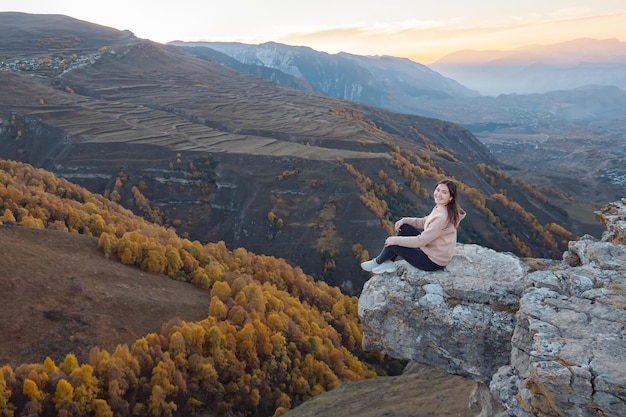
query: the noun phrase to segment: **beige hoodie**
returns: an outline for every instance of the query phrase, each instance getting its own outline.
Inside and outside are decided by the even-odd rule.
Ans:
[[[389,244],[414,248],[420,248],[429,258],[432,261],[438,265],[445,266],[449,263],[454,254],[457,237],[457,228],[448,221],[447,207],[435,207],[428,216],[420,218],[409,217],[403,218],[403,223],[411,225],[424,231],[418,236],[394,236],[389,238]],[[465,218],[466,213],[461,209],[459,222]]]

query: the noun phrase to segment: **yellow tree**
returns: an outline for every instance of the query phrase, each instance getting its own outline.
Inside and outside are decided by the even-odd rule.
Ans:
[[[255,328],[251,323],[246,323],[236,334],[236,350],[238,359],[246,363],[246,369],[249,373],[253,369],[258,368],[260,364],[257,351]]]
[[[0,217],[0,223],[9,224],[15,224],[16,220],[11,210],[7,208],[4,212],[3,216]]]
[[[23,393],[27,395],[37,411],[37,412],[41,412],[45,401],[45,393],[40,391],[35,381],[31,380],[33,379],[25,378],[23,386]]]
[[[40,229],[44,229],[46,227],[45,226],[42,220],[38,218],[35,218],[30,215],[25,215],[19,223],[21,225],[27,227]]]
[[[105,400],[101,399],[96,399],[95,402],[95,417],[113,417],[113,413],[111,409]]]
[[[224,320],[227,316],[228,312],[228,308],[217,296],[213,296],[210,303],[209,308],[209,315],[219,320]]]
[[[105,232],[100,235],[98,242],[98,248],[103,251],[106,259],[109,259],[112,254],[115,253],[116,247],[116,242],[117,240],[114,235]]]
[[[87,364],[83,364],[83,365],[74,369],[70,376],[70,380],[75,388],[73,398],[76,403],[77,403],[82,415],[90,415],[95,410],[96,406],[95,402],[99,391],[98,384],[98,379],[93,374],[93,368]]]
[[[183,268],[184,264],[183,260],[182,260],[178,250],[171,246],[167,246],[165,251],[166,267],[166,272],[169,277],[172,277]]]
[[[14,417],[15,406],[10,402],[12,392],[9,388],[6,380],[4,374],[5,369],[11,369],[7,367],[3,367],[5,368],[0,369],[0,417]]]
[[[151,381],[152,391],[149,399],[148,408],[149,415],[156,417],[172,417],[173,413],[177,408],[176,404],[172,401],[168,401],[168,395],[169,395],[175,392],[176,388],[170,380],[169,373],[164,363],[160,361],[153,370]]]
[[[55,394],[53,400],[55,407],[57,411],[68,408],[72,402],[73,396],[73,387],[68,381],[64,379],[60,379],[56,387]]]
[[[70,375],[78,366],[78,361],[75,355],[71,353],[67,355],[62,365],[61,369],[68,375]]]
[[[151,242],[147,242],[143,249],[147,249],[147,253],[146,257],[142,260],[141,265],[142,269],[148,272],[157,273],[161,273],[165,272],[167,264],[165,253],[165,248],[158,244]]]
[[[225,302],[230,298],[231,294],[231,289],[228,283],[223,281],[216,281],[211,289],[211,296],[216,297],[223,302]]]

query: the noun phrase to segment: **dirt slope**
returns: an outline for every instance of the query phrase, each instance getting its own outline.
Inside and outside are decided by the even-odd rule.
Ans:
[[[476,383],[457,376],[451,376],[437,369],[411,363],[409,373],[391,377],[381,377],[360,381],[345,383],[330,392],[324,393],[306,402],[287,413],[282,417],[441,417],[470,417],[474,415],[469,409],[469,396]]]
[[[0,230],[0,290],[2,305],[0,312],[0,365],[41,362],[48,356],[58,362],[71,352],[84,361],[90,349],[96,345],[111,351],[120,343],[130,343],[150,332],[158,332],[163,324],[173,319],[196,321],[207,317],[210,294],[189,284],[177,282],[164,276],[152,275],[107,259],[98,251],[96,238],[56,231],[1,225]]]

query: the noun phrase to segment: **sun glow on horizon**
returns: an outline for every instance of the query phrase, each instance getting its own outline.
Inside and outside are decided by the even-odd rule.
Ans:
[[[577,18],[563,18],[559,20],[542,20],[497,26],[455,26],[451,24],[431,22],[427,26],[422,22],[414,26],[394,30],[392,26],[387,26],[385,30],[378,28],[355,27],[333,28],[308,32],[292,33],[274,41],[292,45],[304,45],[329,53],[348,52],[361,55],[388,55],[408,58],[420,63],[431,63],[448,54],[463,50],[509,50],[536,44],[554,44],[582,38],[613,39],[626,42],[626,29],[622,30],[626,21],[626,12],[597,16]]]
[[[3,0],[1,11],[20,11],[28,13],[61,14],[121,30],[130,30],[138,37],[164,43],[176,40],[235,42],[257,44],[271,41],[297,46],[307,46],[326,53],[346,52],[359,55],[387,55],[408,58],[421,63],[431,63],[444,56],[460,50],[508,50],[535,44],[548,44],[583,38],[626,40],[626,5],[620,0],[597,0],[592,3],[582,0],[555,0],[543,3],[494,4],[486,1],[445,0],[436,4],[420,0],[408,3],[403,0],[362,0],[358,3],[326,0],[296,6],[285,0],[267,0],[263,3],[239,0],[222,3],[191,0],[180,0],[174,4],[164,0],[109,0],[105,5],[97,6],[78,0],[58,0],[54,2],[35,0]]]

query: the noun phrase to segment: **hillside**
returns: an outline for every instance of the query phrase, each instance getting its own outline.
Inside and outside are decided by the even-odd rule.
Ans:
[[[346,53],[332,54],[316,51],[308,47],[292,46],[271,42],[255,45],[232,42],[171,42],[170,44],[183,47],[194,54],[212,59],[219,58],[215,51],[230,57],[236,62],[221,60],[225,65],[235,67],[240,71],[258,76],[261,68],[275,70],[262,76],[266,78],[281,73],[302,80],[315,91],[330,96],[383,108],[394,109],[394,104],[403,103],[404,108],[409,108],[408,102],[416,103],[421,100],[448,97],[477,97],[478,93],[468,89],[453,79],[447,78],[425,66],[406,59],[387,56],[360,56]],[[286,80],[275,78],[281,84]]]
[[[72,351],[81,361],[85,361],[91,348],[96,346],[111,351],[119,344],[129,344],[147,333],[158,332],[163,324],[181,320],[198,321],[205,317],[209,301],[208,293],[186,283],[177,282],[160,275],[150,274],[105,258],[97,248],[97,238],[57,231],[14,226],[0,225],[0,280],[0,285],[3,289],[3,313],[12,319],[0,321],[0,366],[39,362],[50,356],[55,362],[60,362]],[[434,369],[419,366],[419,371],[396,377],[380,377],[366,381],[347,384],[292,411],[301,417],[310,410],[332,410],[333,415],[341,416],[339,409],[358,405],[364,410],[393,413],[407,417],[411,415],[398,406],[399,399],[418,416],[465,416],[471,383],[457,377],[446,375]],[[390,402],[381,404],[379,400],[370,396],[371,390],[387,393]]]
[[[61,53],[51,54],[43,47],[23,64],[10,49],[1,51],[5,70],[0,72],[0,87],[4,93],[0,99],[0,157],[26,162],[47,169],[126,207],[152,221],[175,227],[179,235],[206,243],[222,241],[231,249],[242,247],[259,254],[281,257],[316,278],[341,287],[346,293],[357,294],[367,277],[358,267],[360,259],[378,251],[392,220],[405,215],[425,215],[432,206],[431,189],[438,180],[453,176],[460,184],[462,204],[469,214],[459,239],[526,256],[559,257],[567,235],[593,234],[600,229],[587,204],[579,204],[568,192],[545,185],[526,183],[504,173],[501,165],[477,138],[458,124],[383,110],[283,86],[245,74],[192,55],[177,47],[112,36],[109,43],[82,55],[73,56],[71,44]],[[87,36],[82,23],[66,17],[63,30],[74,36]]]
[[[60,15],[47,15],[29,14],[17,12],[0,12],[0,50],[7,56],[13,57],[17,56],[27,58],[44,50],[53,54],[73,52],[78,54],[89,53],[113,41],[120,43],[134,39],[133,34],[127,31],[119,31],[115,29],[75,19],[70,19],[66,16]]]
[[[0,279],[6,295],[0,354],[0,411],[9,415],[34,411],[47,416],[59,409],[74,415],[85,415],[97,409],[96,415],[133,415],[149,409],[151,415],[185,415],[203,412],[225,417],[235,411],[244,415],[279,415],[306,400],[345,382],[374,377],[373,365],[383,373],[397,366],[378,355],[365,355],[360,348],[361,329],[356,320],[356,299],[344,296],[336,289],[314,281],[280,260],[251,254],[241,249],[231,252],[219,244],[204,245],[177,237],[170,231],[142,220],[120,206],[46,172],[21,163],[0,161]],[[448,394],[465,404],[468,387],[464,380],[439,376],[440,389],[447,392],[456,385],[461,389]],[[441,404],[427,399],[435,388],[429,380],[422,399],[424,411]],[[406,388],[422,389],[419,375]],[[372,383],[349,388],[352,392],[371,389]],[[403,397],[406,390],[397,387],[392,390]],[[383,386],[395,380],[376,378]]]
[[[106,258],[98,247],[98,238],[52,230],[44,230],[18,226],[0,225],[0,284],[3,296],[3,315],[10,319],[0,321],[0,365],[42,362],[48,356],[59,363],[71,351],[82,361],[86,361],[90,350],[95,346],[111,351],[119,344],[129,344],[148,333],[160,331],[162,325],[172,320],[198,321],[206,317],[210,300],[209,293],[196,287],[172,280],[162,275],[151,274]]]

